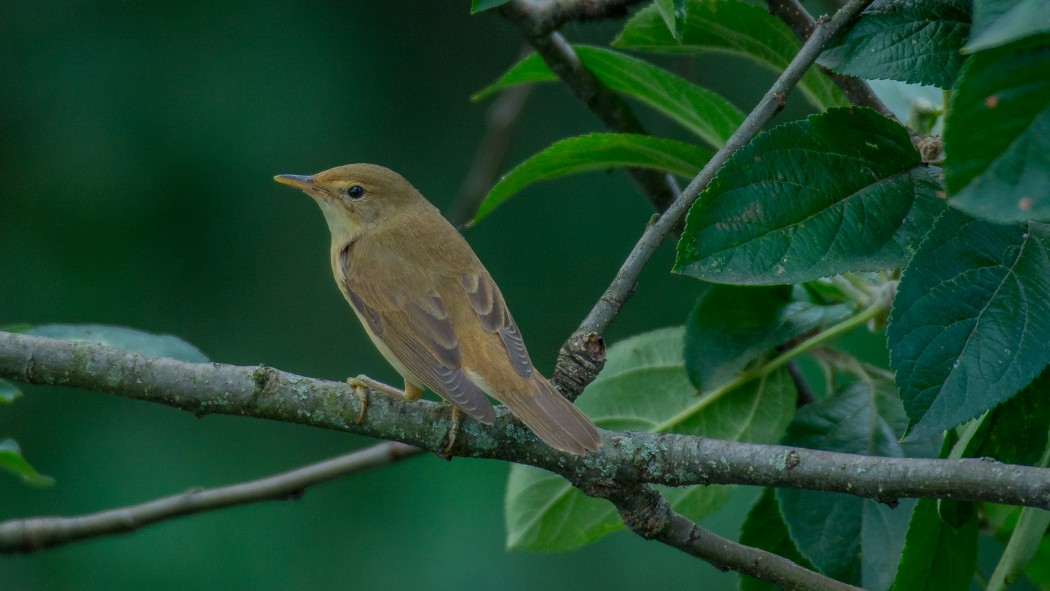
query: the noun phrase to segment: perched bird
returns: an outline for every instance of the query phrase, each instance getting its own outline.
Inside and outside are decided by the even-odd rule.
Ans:
[[[520,333],[496,284],[463,237],[405,178],[387,168],[370,164],[349,164],[310,176],[277,175],[275,181],[304,191],[319,204],[331,233],[331,263],[336,283],[380,352],[405,380],[405,390],[389,392],[410,401],[418,399],[425,387],[435,392],[464,413],[485,424],[493,424],[496,415],[486,393],[504,404],[549,446],[577,455],[598,449],[602,440],[594,424],[534,368]]]

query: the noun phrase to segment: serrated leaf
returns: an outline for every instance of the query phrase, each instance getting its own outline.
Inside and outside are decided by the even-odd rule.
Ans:
[[[788,531],[775,496],[775,489],[766,488],[750,511],[741,527],[740,544],[768,551],[788,559],[804,568],[812,570],[813,566],[802,556],[790,538]],[[768,582],[742,575],[739,587],[741,591],[778,591],[780,588]]]
[[[797,283],[849,271],[870,271],[905,266],[921,240],[945,206],[936,196],[938,189],[937,168],[921,166],[920,158],[903,127],[866,108],[834,109],[807,119],[782,125],[759,135],[735,153],[690,209],[678,248],[674,271],[718,283],[749,284],[782,284]]]
[[[73,341],[86,342],[135,351],[141,353],[199,363],[208,361],[207,357],[196,347],[176,337],[169,335],[158,335],[124,327],[86,324],[82,325],[46,324],[35,326],[27,330],[25,334]]]
[[[946,186],[953,205],[971,215],[1001,222],[1034,220],[1050,221],[1050,75],[1050,37],[1045,37],[1043,44],[1020,49],[1013,46],[978,53],[968,60],[961,71],[945,124],[944,145],[946,155],[944,165]]]
[[[22,392],[8,381],[4,380],[0,380],[0,405],[5,404],[9,404],[18,398],[22,396]]]
[[[889,586],[902,548],[913,500],[902,500],[894,510],[876,501],[840,493],[779,488],[777,498],[792,539],[801,553],[823,573],[833,578],[869,589],[884,589]],[[937,445],[932,439],[901,444],[899,438],[907,423],[907,418],[891,383],[881,380],[856,382],[829,398],[812,403],[799,410],[783,440],[785,445],[858,454],[891,457],[936,457]]]
[[[1046,0],[975,0],[974,5],[973,25],[968,43],[964,48],[964,52],[973,52],[993,48],[1038,34],[1050,32],[1050,13]]]
[[[743,121],[743,113],[721,96],[644,61],[600,47],[578,45],[573,47],[583,64],[603,83],[614,91],[641,101],[677,122],[714,147],[720,147]],[[551,81],[557,79],[538,55],[532,54],[514,66],[497,81],[474,96],[475,101],[510,85]]]
[[[615,344],[609,348],[606,367],[578,401],[579,405],[597,425],[606,429],[684,433],[732,440],[766,443],[774,442],[783,431],[794,411],[796,393],[788,372],[780,370],[717,398],[697,396],[686,375],[682,354],[683,328],[670,328],[646,333]],[[512,467],[506,495],[507,544],[509,549],[567,550],[589,543],[610,532],[622,529],[623,525],[615,509],[608,502],[587,497],[560,477],[538,469],[517,465]],[[671,506],[694,520],[713,512],[725,502],[729,489],[721,486],[675,488],[666,493]]]
[[[937,507],[938,501],[934,499],[920,499],[916,504],[909,524],[903,552],[892,587],[893,591],[907,591],[919,589],[926,591],[954,591],[966,588],[973,577],[976,565],[978,541],[978,520],[974,514],[960,527],[953,527],[941,519]]]
[[[951,88],[963,60],[960,50],[970,30],[970,0],[925,0],[921,3],[910,0],[891,0],[879,3],[866,11],[848,28],[834,38],[819,58],[818,63],[839,73],[867,79],[888,79]]]
[[[1050,361],[1050,226],[1043,224],[1000,225],[973,219],[950,208],[935,226],[904,273],[894,303],[887,335],[891,362],[910,422],[909,434],[922,435],[936,433],[971,420],[1013,396],[1032,381]]]
[[[617,48],[682,55],[709,52],[729,53],[747,58],[778,73],[787,66],[802,46],[788,27],[771,15],[762,7],[737,0],[691,0],[688,5],[680,42],[670,33],[658,9],[654,6],[645,7],[627,22],[622,32],[611,44]],[[815,70],[809,70],[799,83],[799,88],[806,100],[819,110],[848,104],[841,92],[825,77]]]
[[[818,327],[826,326],[850,316],[850,308],[844,305],[819,306],[807,301],[794,301],[792,297],[793,290],[790,286],[750,287],[711,285],[701,294],[687,321],[684,348],[686,370],[692,383],[698,390],[708,391],[723,385],[739,375],[743,370],[772,351],[775,347]]]
[[[493,9],[505,4],[510,0],[471,0],[471,14],[475,14],[481,12]]]
[[[632,167],[662,170],[684,177],[692,177],[712,155],[711,151],[692,144],[644,135],[626,134],[590,134],[559,141],[520,164],[500,179],[483,200],[474,219],[470,224],[475,224],[515,193],[533,182],[561,177],[569,174],[620,167]]]
[[[54,479],[40,474],[25,460],[17,443],[12,439],[6,439],[0,442],[0,470],[5,470],[19,476],[24,483],[32,486],[41,487],[54,485]]]

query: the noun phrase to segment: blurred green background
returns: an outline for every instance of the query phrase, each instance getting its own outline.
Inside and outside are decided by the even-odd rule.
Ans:
[[[496,15],[468,16],[468,2],[403,0],[379,2],[158,2],[0,2],[0,323],[103,323],[177,335],[222,363],[269,365],[309,376],[338,379],[362,373],[396,384],[396,376],[369,343],[329,276],[327,228],[311,200],[270,180],[276,173],[310,173],[347,162],[370,161],[399,170],[441,208],[448,210],[483,134],[486,104],[472,104],[468,98],[512,64],[522,48],[520,33]],[[300,501],[252,505],[170,521],[130,535],[90,541],[31,556],[0,557],[0,587],[6,591],[62,589],[343,588],[518,589],[735,588],[735,578],[666,547],[621,532],[577,552],[552,555],[504,551],[502,509],[506,464],[458,459],[449,463],[427,456],[311,489]],[[15,437],[37,469],[58,479],[55,487],[38,491],[0,473],[0,520],[31,515],[75,515],[141,502],[196,486],[216,486],[268,475],[374,443],[341,433],[234,417],[204,417],[99,393],[37,387],[12,406],[0,409],[0,437]],[[535,185],[508,203],[466,236],[504,290],[539,368],[550,372],[558,347],[598,298],[652,213],[621,170]],[[644,274],[639,291],[612,327],[609,339],[683,322],[699,285],[669,274],[673,248],[666,244]],[[559,85],[544,85],[532,93],[504,170],[561,137],[602,129],[601,123]],[[724,57],[667,62],[748,110],[774,75]],[[567,26],[569,39],[608,43],[621,23]],[[740,512],[717,516],[711,527],[733,536]],[[680,136],[669,123],[643,115],[655,133]],[[781,120],[805,112],[795,98]]]

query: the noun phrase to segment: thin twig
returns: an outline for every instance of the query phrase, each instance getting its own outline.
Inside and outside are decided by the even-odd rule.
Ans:
[[[615,494],[610,500],[615,504],[625,523],[633,532],[646,539],[656,540],[706,561],[718,568],[733,570],[774,584],[784,589],[797,589],[811,591],[861,591],[856,587],[840,582],[805,568],[781,556],[721,537],[701,527],[691,520],[671,510],[665,499],[647,484]]]
[[[896,116],[892,112],[878,97],[865,81],[855,77],[842,75],[818,65],[819,69],[843,92],[851,104],[865,106],[873,109],[891,119],[896,120]],[[802,42],[806,41],[817,23],[798,0],[767,0],[767,5],[770,12],[786,24]]]
[[[517,85],[505,89],[488,109],[486,117],[486,130],[456,198],[448,214],[449,220],[457,227],[466,224],[474,215],[479,205],[494,183],[505,158],[525,105],[533,85]]]
[[[601,119],[611,129],[619,133],[648,134],[630,107],[620,95],[610,89],[585,67],[571,46],[551,25],[556,23],[560,26],[562,17],[573,13],[570,7],[583,8],[589,2],[550,2],[542,3],[526,0],[513,0],[501,8],[502,14],[521,29],[529,42],[551,71],[555,73],[576,97]],[[643,168],[626,168],[633,180],[657,211],[663,211],[678,196],[679,188],[673,176],[667,173]],[[623,11],[630,2],[596,2],[585,11],[589,14],[600,14],[604,18]]]
[[[137,505],[76,517],[43,517],[10,520],[0,523],[0,553],[35,552],[78,541],[108,535],[132,532],[144,526],[176,517],[264,501],[296,499],[308,487],[368,469],[386,465],[422,452],[419,448],[395,442],[386,442],[371,447],[318,463],[250,482],[210,489],[192,489],[180,494],[165,497]]]
[[[596,335],[600,337],[632,293],[642,269],[663,241],[667,237],[721,168],[735,152],[753,138],[783,105],[789,92],[797,85],[802,76],[817,58],[826,42],[843,26],[873,0],[851,0],[831,18],[815,27],[811,35],[795,57],[739,127],[683,191],[671,206],[648,226],[605,292],[565,345],[560,356],[555,378],[559,386],[571,387],[580,382],[578,378],[569,379],[559,378],[558,373],[579,373],[567,365],[586,355],[586,351],[572,350],[572,346]],[[565,394],[571,398],[578,395],[579,391],[568,390]]]

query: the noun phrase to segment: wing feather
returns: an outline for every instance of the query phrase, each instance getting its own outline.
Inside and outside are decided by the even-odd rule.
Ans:
[[[440,294],[435,290],[416,293],[400,287],[407,284],[404,277],[382,280],[362,281],[357,273],[344,277],[343,287],[350,302],[368,326],[375,339],[379,340],[411,375],[425,386],[459,407],[470,416],[490,425],[495,419],[494,409],[482,390],[470,380],[462,368],[460,345],[453,325]],[[387,288],[395,285],[399,287],[392,289]]]
[[[509,311],[498,288],[486,271],[479,273],[465,273],[461,275],[461,282],[471,307],[477,316],[483,328],[489,333],[498,333],[506,349],[512,365],[517,373],[523,377],[530,378],[533,372],[533,366],[520,332]]]

